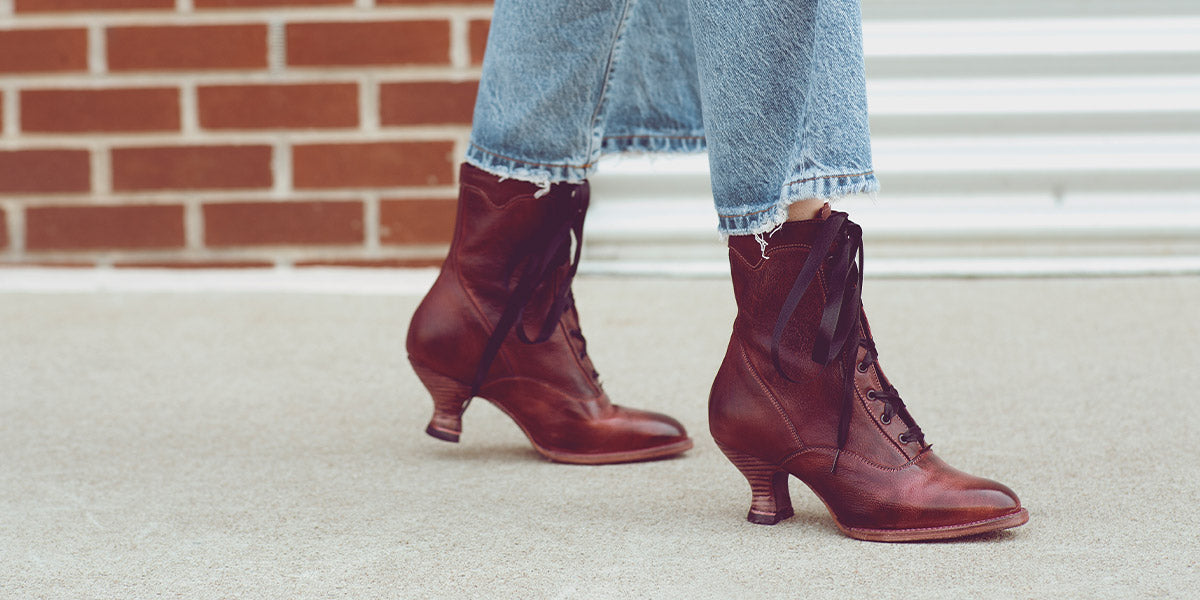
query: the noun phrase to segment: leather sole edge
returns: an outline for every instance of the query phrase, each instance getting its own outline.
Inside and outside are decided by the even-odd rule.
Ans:
[[[904,529],[877,529],[855,528],[844,526],[835,519],[835,523],[841,532],[852,538],[866,541],[887,542],[902,542],[944,540],[964,537],[1016,527],[1027,523],[1029,518],[1027,509],[1021,507],[1018,511],[994,518],[965,524],[926,528]]]
[[[694,442],[690,437],[676,443],[637,450],[597,454],[578,454],[554,451],[540,446],[530,440],[535,450],[547,458],[556,462],[571,464],[594,465],[645,461],[666,458],[680,454],[694,447]]]

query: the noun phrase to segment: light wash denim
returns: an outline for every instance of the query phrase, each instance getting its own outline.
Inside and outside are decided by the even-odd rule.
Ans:
[[[496,0],[466,161],[496,175],[541,183],[580,182],[592,174],[602,154],[623,152],[708,152],[719,231],[725,235],[755,234],[771,230],[786,219],[786,207],[794,201],[811,198],[830,199],[879,189],[872,169],[862,50],[859,0]]]

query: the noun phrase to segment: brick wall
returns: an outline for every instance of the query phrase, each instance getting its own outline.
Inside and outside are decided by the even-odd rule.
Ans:
[[[487,0],[0,0],[0,264],[149,266],[424,265],[438,263],[449,237],[454,207],[456,164],[464,151],[491,7]]]

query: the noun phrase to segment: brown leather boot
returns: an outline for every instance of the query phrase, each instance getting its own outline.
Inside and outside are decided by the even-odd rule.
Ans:
[[[457,223],[451,247],[437,280],[414,314],[408,333],[407,348],[412,366],[434,399],[434,415],[426,431],[433,437],[457,443],[461,432],[461,415],[471,398],[478,396],[493,402],[519,425],[538,452],[550,459],[567,463],[600,464],[654,459],[678,454],[693,446],[682,425],[668,416],[613,405],[597,381],[597,374],[587,354],[570,285],[580,256],[583,222],[588,203],[588,185],[555,184],[544,195],[536,184],[499,178],[465,163],[461,168]]]
[[[787,483],[789,473],[804,481],[824,502],[840,530],[853,538],[876,541],[912,541],[957,537],[1018,526],[1029,518],[1013,491],[1001,484],[960,472],[936,457],[895,389],[882,372],[861,301],[862,230],[841,212],[830,212],[827,206],[820,219],[786,223],[770,237],[765,250],[753,236],[730,236],[730,262],[738,310],[729,347],[710,394],[710,429],[720,448],[749,481],[753,493],[749,521],[769,525],[793,515]]]

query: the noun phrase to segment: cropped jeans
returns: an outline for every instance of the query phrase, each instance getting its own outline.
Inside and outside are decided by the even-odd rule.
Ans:
[[[858,0],[496,0],[466,161],[495,175],[540,183],[581,182],[594,172],[601,155],[624,152],[708,152],[719,231],[725,235],[757,234],[771,230],[787,219],[787,206],[801,199],[830,199],[878,190],[872,168]]]

